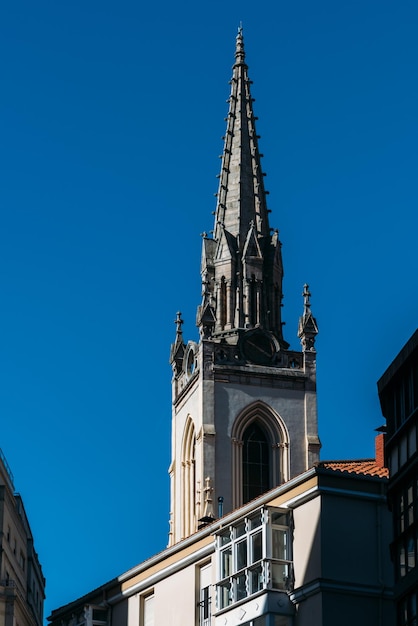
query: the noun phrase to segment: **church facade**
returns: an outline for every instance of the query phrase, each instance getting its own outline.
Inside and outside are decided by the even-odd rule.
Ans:
[[[318,327],[311,310],[309,287],[305,284],[298,333],[301,351],[290,350],[283,336],[281,316],[283,268],[278,230],[271,230],[242,31],[237,36],[213,236],[203,235],[201,264],[202,292],[196,320],[200,340],[184,341],[181,314],[177,314],[175,339],[169,352],[172,366],[172,458],[169,470],[171,493],[168,549],[52,613],[49,619],[52,626],[226,626],[307,626],[392,624],[392,578],[389,554],[390,520],[385,497],[387,473],[382,456],[369,460],[320,462],[316,399],[316,338]]]

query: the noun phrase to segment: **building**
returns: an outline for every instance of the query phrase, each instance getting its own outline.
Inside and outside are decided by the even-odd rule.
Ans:
[[[45,596],[45,580],[34,545],[33,538],[22,500],[19,494],[14,493],[13,476],[3,454],[0,449],[0,526],[1,540],[0,563],[0,623],[5,626],[43,626],[43,604]]]
[[[302,314],[299,321],[300,351],[290,350],[282,331],[281,313],[283,268],[278,231],[271,229],[243,41],[242,30],[238,31],[213,236],[203,235],[201,264],[202,299],[197,311],[199,342],[183,341],[181,313],[177,315],[175,340],[171,347],[173,413],[172,418],[171,500],[168,549],[81,598],[52,612],[51,626],[111,626],[193,625],[298,626],[336,624],[392,625],[391,600],[392,572],[387,548],[390,523],[385,497],[387,471],[380,459],[320,463],[316,400],[316,360],[315,339],[319,329],[311,310],[309,287],[304,286]]]
[[[390,517],[386,508],[384,470],[373,461],[321,463],[320,464],[206,526],[147,561],[71,603],[54,611],[50,619],[52,626],[155,626],[166,624],[173,626],[214,626],[243,624],[247,626],[319,626],[337,623],[341,626],[364,625],[393,626],[391,591],[391,566],[387,548],[390,529]]]
[[[418,619],[418,465],[417,442],[418,420],[418,329],[405,345],[382,376],[378,382],[378,391],[383,415],[386,419],[386,438],[385,451],[389,466],[390,478],[388,488],[388,499],[393,518],[393,542],[391,548],[395,577],[394,591],[397,608],[397,623],[402,626],[417,623]]]
[[[304,290],[304,311],[299,323],[299,335],[303,348],[300,352],[291,351],[283,336],[281,317],[283,268],[278,230],[271,230],[248,73],[241,32],[237,40],[215,218],[213,239],[203,234],[201,265],[202,300],[197,312],[200,341],[183,343],[180,313],[177,319],[177,336],[171,350],[173,382],[172,462],[169,470],[171,483],[170,543],[174,543],[195,531],[200,518],[213,514],[205,510],[203,494],[207,477],[216,500],[223,498],[223,512],[227,513],[257,496],[305,471],[319,459],[320,442],[318,436],[316,400],[316,354],[314,346],[318,329],[310,307],[308,285]]]

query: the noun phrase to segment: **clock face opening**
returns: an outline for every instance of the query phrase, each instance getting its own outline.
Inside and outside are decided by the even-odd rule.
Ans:
[[[267,332],[261,329],[256,329],[248,332],[241,338],[241,348],[244,358],[253,363],[261,365],[270,365],[278,349],[278,347],[273,337]]]

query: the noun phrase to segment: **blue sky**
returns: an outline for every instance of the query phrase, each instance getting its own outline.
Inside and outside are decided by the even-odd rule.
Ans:
[[[308,281],[320,333],[317,340],[319,424],[323,459],[371,457],[374,450],[374,429],[382,423],[375,383],[417,325],[418,294],[416,277],[418,102],[418,5],[411,0],[311,1],[218,2],[138,3],[130,1],[16,2],[2,4],[0,19],[1,91],[0,280],[1,308],[0,390],[1,446],[15,475],[15,485],[24,500],[47,581],[46,615],[165,547],[168,529],[171,402],[169,351],[177,309],[183,313],[185,338],[196,339],[195,314],[200,298],[200,232],[211,230],[219,165],[237,26],[242,19],[253,94],[273,227],[279,227],[283,244],[285,339],[298,349],[297,320],[302,311],[302,285]]]

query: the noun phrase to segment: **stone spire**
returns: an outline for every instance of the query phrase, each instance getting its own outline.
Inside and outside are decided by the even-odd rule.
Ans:
[[[245,55],[242,28],[237,35],[227,122],[216,207],[213,239],[204,234],[201,269],[203,290],[202,303],[198,309],[197,322],[202,338],[229,337],[231,342],[240,331],[257,327],[272,332],[283,349],[289,346],[282,337],[281,309],[283,273],[280,242],[277,229],[272,235],[269,224],[266,194],[256,131],[251,92]]]
[[[233,69],[227,126],[225,137],[214,229],[215,239],[220,240],[222,228],[238,239],[239,247],[242,251],[251,221],[258,235],[269,236],[269,227],[263,178],[255,124],[256,119],[253,112],[253,100],[250,90],[251,82],[248,77],[248,67],[245,61],[245,55],[242,28],[240,28],[236,40],[235,62]]]

